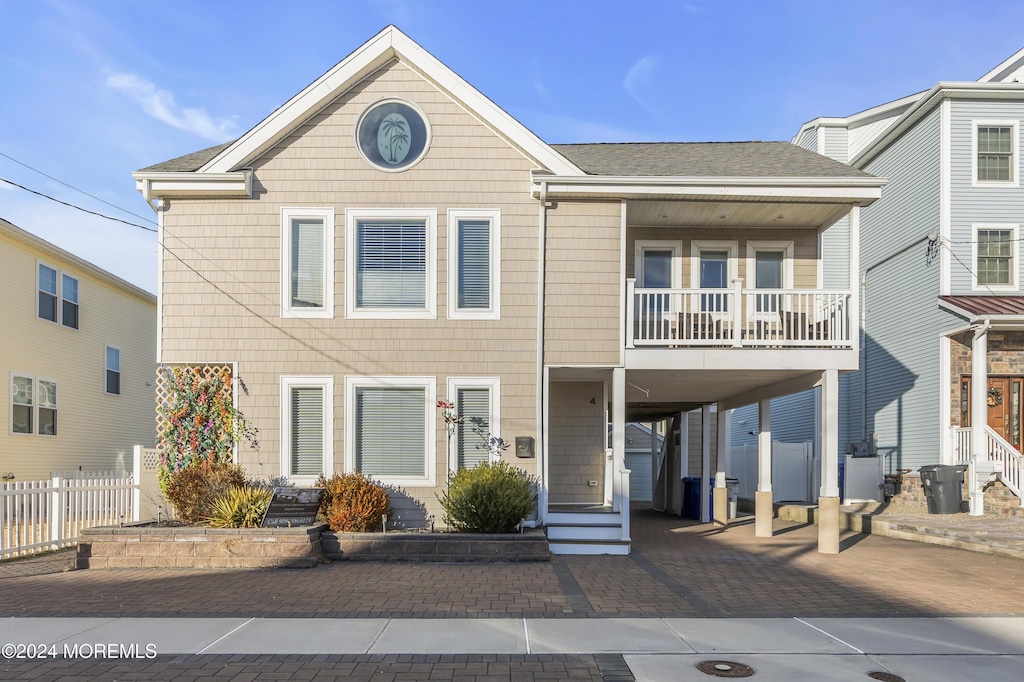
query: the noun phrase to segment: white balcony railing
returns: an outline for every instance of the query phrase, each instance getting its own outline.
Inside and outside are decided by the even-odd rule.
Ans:
[[[855,327],[850,308],[851,292],[847,290],[771,289],[743,289],[741,279],[728,289],[670,289],[636,288],[634,279],[627,279],[627,347],[665,346],[772,347],[805,347],[852,348]]]

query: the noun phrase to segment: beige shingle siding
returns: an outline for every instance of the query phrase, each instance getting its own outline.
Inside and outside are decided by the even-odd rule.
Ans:
[[[553,503],[602,503],[604,498],[604,475],[606,426],[603,399],[603,384],[599,382],[552,382],[549,391],[550,398],[549,417],[549,500]],[[591,480],[598,482],[596,487],[588,486]]]
[[[751,229],[735,228],[727,230],[703,227],[697,228],[665,227],[630,227],[627,232],[626,257],[626,277],[635,277],[635,244],[637,240],[669,240],[682,242],[682,288],[690,288],[691,266],[691,242],[696,241],[736,241],[738,245],[738,276],[744,279],[744,287],[753,286],[746,267],[746,246],[748,241],[794,241],[793,283],[795,288],[817,289],[817,232],[813,229]],[[840,288],[848,288],[848,284]]]
[[[620,301],[623,278],[620,268],[621,203],[617,202],[579,202],[559,201],[557,207],[548,212],[546,251],[545,332],[545,363],[551,365],[618,365],[621,350],[620,327]]]
[[[223,291],[206,282],[170,256],[164,256],[163,355],[166,362],[235,361],[252,395],[240,398],[240,407],[260,430],[260,452],[241,447],[241,463],[252,473],[279,474],[279,380],[282,375],[335,375],[334,468],[341,472],[344,460],[344,375],[436,375],[438,398],[445,397],[448,376],[500,376],[502,437],[510,441],[517,435],[536,436],[536,389],[537,201],[529,196],[531,162],[420,76],[398,63],[388,66],[338,99],[253,163],[256,192],[254,199],[173,200],[164,217],[166,246]],[[374,320],[345,318],[345,209],[381,207],[437,209],[437,320]],[[334,319],[280,319],[280,210],[282,206],[335,208]],[[447,320],[447,210],[451,208],[496,208],[501,210],[502,250],[501,320]],[[356,153],[353,136],[354,124],[368,103],[392,96],[408,98],[425,111],[432,128],[431,148],[419,164],[405,172],[390,174],[374,170]],[[436,472],[439,484],[445,480],[445,434],[438,424]],[[440,519],[432,489],[409,489]],[[516,461],[532,473],[536,460]]]
[[[2,233],[0,236],[0,320],[0,379],[4,386],[0,423],[0,474],[14,473],[17,481],[48,478],[52,470],[96,470],[131,469],[133,444],[152,446],[155,441],[154,383],[156,336],[156,303],[122,289],[77,264]],[[11,434],[11,372],[58,381],[57,437]],[[37,318],[37,260],[79,280],[80,325],[78,331]],[[115,346],[121,350],[121,395],[113,396],[105,394],[105,345]]]

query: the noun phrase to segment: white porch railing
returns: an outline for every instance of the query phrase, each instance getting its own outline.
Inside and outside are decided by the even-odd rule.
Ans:
[[[730,289],[682,289],[636,288],[635,279],[629,278],[627,284],[627,347],[650,346],[799,347],[852,348],[854,329],[850,306],[852,293],[848,290],[764,289],[742,289],[742,280],[736,280]]]
[[[631,470],[623,468],[619,470],[621,494],[620,510],[621,526],[621,540],[630,542],[630,478]]]
[[[1021,505],[1024,506],[1024,456],[990,427],[986,425],[986,451],[984,459],[997,462],[1001,465],[1000,479],[1006,487],[1022,500]],[[972,457],[972,440],[970,427],[953,427],[953,436],[955,456],[959,463],[968,463]]]
[[[0,487],[0,559],[64,547],[75,543],[82,529],[102,525],[111,525],[138,520],[138,508],[133,499],[138,486],[130,474],[122,474],[118,477],[96,478],[66,478],[58,476],[45,480],[3,483]]]

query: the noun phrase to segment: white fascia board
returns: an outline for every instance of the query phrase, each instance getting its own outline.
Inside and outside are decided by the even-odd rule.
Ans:
[[[928,91],[923,91],[888,102],[870,108],[853,114],[844,119],[851,128],[866,124],[878,119],[885,118],[895,115],[895,113],[912,105],[924,96]]]
[[[594,176],[572,177],[542,175],[533,178],[533,193],[538,195],[540,182],[546,183],[548,196],[601,195],[620,197],[651,195],[672,195],[681,196],[700,195],[722,197],[785,197],[819,199],[848,199],[871,203],[881,197],[881,188],[888,179],[875,177],[855,178],[735,178],[713,177],[639,177]]]
[[[530,157],[552,172],[565,175],[582,175],[583,171],[571,163],[394,26],[389,26],[361,46],[317,80],[280,107],[213,159],[199,169],[198,173],[225,172],[245,164],[270,147],[290,130],[378,68],[392,59],[400,59],[435,83]]]
[[[966,97],[977,99],[1012,99],[1006,95],[1018,94],[1024,100],[1024,84],[1014,83],[953,82],[940,82],[921,96],[902,116],[898,121],[891,126],[878,138],[847,164],[855,168],[862,168],[905,132],[937,107],[942,100],[947,98]]]
[[[247,170],[224,173],[174,172],[139,172],[131,174],[138,189],[147,199],[154,198],[196,196],[237,197],[252,197],[251,186],[252,172]]]
[[[980,83],[988,83],[996,81],[1019,68],[1024,61],[1024,49],[1021,49],[1010,57],[999,64],[983,76],[977,80]]]

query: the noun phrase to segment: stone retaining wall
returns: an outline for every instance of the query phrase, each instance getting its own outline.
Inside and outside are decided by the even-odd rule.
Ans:
[[[328,531],[322,532],[321,541],[325,558],[332,560],[358,560],[424,562],[524,562],[551,561],[547,540],[542,530],[530,530],[521,534],[422,533],[393,532],[368,534],[364,533],[339,533]]]
[[[77,568],[310,568],[323,561],[321,546],[321,532],[327,527],[322,525],[293,528],[242,529],[219,529],[199,527],[164,527],[141,524],[121,527],[100,527],[83,530],[80,536],[77,561]]]

